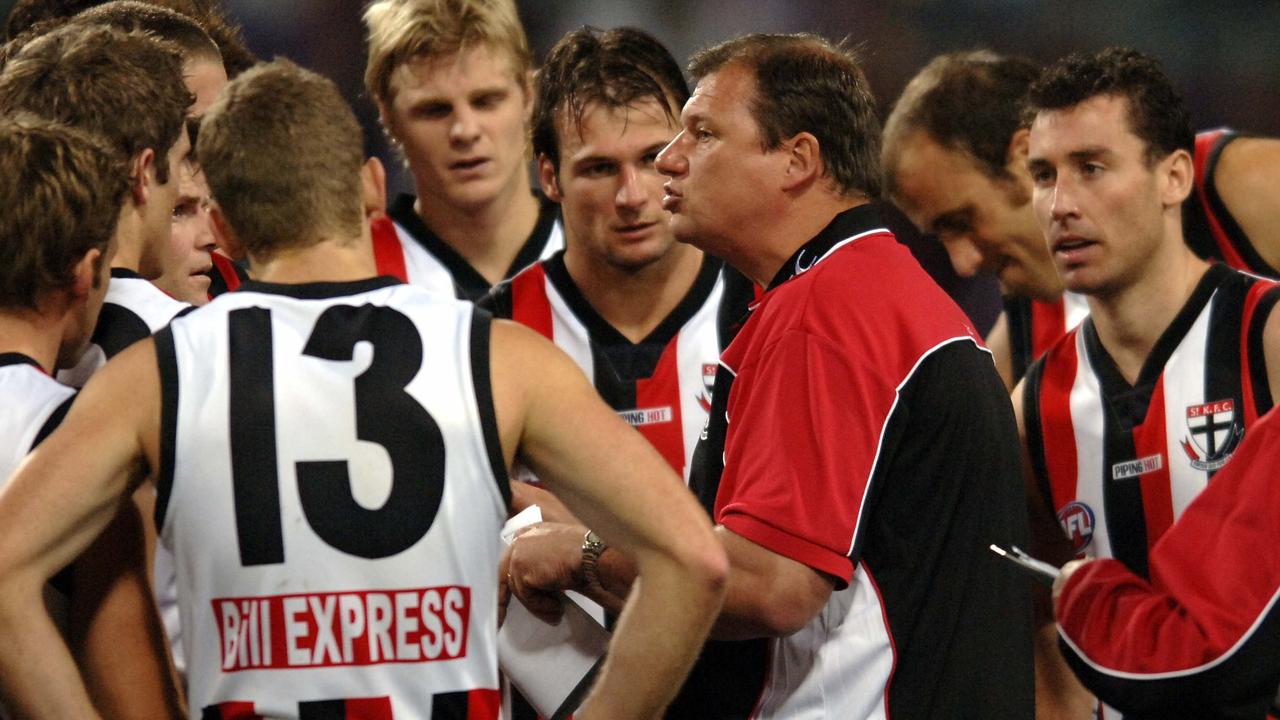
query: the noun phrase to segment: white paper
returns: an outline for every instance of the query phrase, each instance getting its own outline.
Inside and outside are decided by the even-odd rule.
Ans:
[[[565,603],[561,621],[556,626],[545,623],[531,613],[516,599],[512,598],[508,604],[505,621],[498,634],[499,665],[505,675],[543,717],[552,719],[595,666],[607,649],[610,633],[592,614],[597,613],[603,619],[603,610],[595,603],[576,593],[566,593],[574,601]],[[538,506],[532,506],[507,521],[501,536],[509,545],[517,530],[542,520]],[[595,611],[591,614],[584,606]]]

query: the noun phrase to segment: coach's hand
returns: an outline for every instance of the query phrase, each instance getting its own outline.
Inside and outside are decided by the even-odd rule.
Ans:
[[[552,522],[541,522],[522,529],[504,553],[499,566],[499,621],[505,620],[505,607],[512,594],[536,616],[549,624],[558,624],[563,611],[563,590],[575,589],[579,587],[583,536],[587,531],[586,527]]]

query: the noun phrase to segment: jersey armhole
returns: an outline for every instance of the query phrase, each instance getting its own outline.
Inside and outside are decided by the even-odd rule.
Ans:
[[[1280,286],[1275,286],[1266,291],[1256,305],[1249,320],[1247,344],[1248,348],[1248,370],[1252,384],[1254,402],[1258,417],[1265,415],[1273,406],[1273,391],[1270,385],[1263,336],[1266,323],[1280,298]]]
[[[77,392],[68,397],[55,408],[38,431],[32,442],[30,450],[34,450],[39,445],[60,425],[70,408],[78,394]]]
[[[171,328],[165,327],[154,335],[154,339],[161,389],[161,414],[159,458],[160,466],[156,474],[155,487],[157,495],[154,516],[156,531],[160,532],[163,527],[168,503],[171,493],[174,473],[179,389],[175,346]]]
[[[490,344],[492,315],[483,309],[475,308],[472,313],[470,339],[470,359],[477,406],[486,449],[492,473],[506,507],[510,508],[512,500],[510,482],[502,450],[494,406],[491,379]]]
[[[1026,373],[1023,391],[1023,419],[1028,458],[1040,497],[1052,515],[1056,515],[1044,451],[1044,440],[1042,432],[1040,413],[1040,401],[1041,381],[1045,362],[1043,357],[1033,363]]]

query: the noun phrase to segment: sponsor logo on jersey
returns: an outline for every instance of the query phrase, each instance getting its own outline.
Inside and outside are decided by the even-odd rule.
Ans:
[[[718,364],[712,363],[702,363],[702,375],[704,387],[704,391],[697,399],[699,404],[705,412],[710,412],[715,380],[718,368]]]
[[[277,669],[428,662],[466,657],[470,612],[470,587],[449,586],[432,588],[320,593],[241,598],[215,598],[211,602],[221,637],[222,671]]]
[[[634,427],[670,422],[673,418],[672,408],[668,406],[627,410],[618,412],[619,416],[626,422]]]
[[[1112,464],[1112,476],[1114,480],[1119,480],[1141,476],[1162,469],[1164,465],[1163,460],[1163,455],[1158,453],[1138,459]]]
[[[1073,501],[1061,509],[1057,514],[1057,518],[1066,535],[1070,538],[1073,546],[1073,551],[1078,555],[1084,552],[1089,546],[1093,538],[1095,523],[1095,514],[1091,507],[1083,502]]]
[[[1186,423],[1190,434],[1182,439],[1181,445],[1193,468],[1204,471],[1214,471],[1225,465],[1243,438],[1244,429],[1234,412],[1234,400],[1228,399],[1199,405],[1187,406],[1186,411]]]

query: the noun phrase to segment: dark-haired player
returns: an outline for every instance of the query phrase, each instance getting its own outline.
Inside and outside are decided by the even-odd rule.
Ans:
[[[663,176],[653,167],[657,153],[676,135],[678,113],[689,95],[679,66],[659,42],[642,31],[626,28],[604,32],[582,28],[559,40],[539,72],[533,126],[543,192],[561,207],[567,248],[500,286],[489,299],[501,317],[510,317],[541,332],[576,359],[606,401],[656,446],[676,471],[684,476],[709,405],[709,384],[721,346],[715,319],[722,289],[718,280],[721,263],[691,246],[677,243],[669,230],[669,214],[661,208]]]
[[[1280,294],[1274,283],[1198,258],[1183,240],[1182,205],[1194,186],[1193,137],[1182,102],[1155,60],[1130,50],[1112,48],[1092,56],[1073,55],[1049,67],[1031,89],[1028,101],[1034,114],[1028,140],[1027,170],[1034,185],[1032,204],[1066,290],[1087,296],[1091,315],[1034,364],[1014,394],[1035,481],[1030,494],[1035,530],[1059,560],[1076,556],[1116,558],[1141,577],[1148,573],[1148,551],[1230,457],[1255,420],[1271,408],[1280,373],[1280,314],[1272,312]]]
[[[923,232],[935,234],[949,253],[954,270],[964,277],[984,270],[997,275],[1006,296],[1005,312],[987,338],[1007,385],[1012,388],[1032,361],[1088,314],[1083,296],[1064,290],[1031,209],[1031,182],[1025,171],[1028,125],[1023,113],[1027,89],[1040,73],[1037,65],[1025,60],[983,50],[937,56],[909,82],[886,122],[883,157],[887,192]],[[1280,140],[1241,137],[1230,131],[1210,131],[1197,136],[1195,149],[1196,187],[1183,208],[1185,239],[1200,257],[1221,259],[1234,267],[1270,277],[1280,276],[1280,220],[1273,176],[1280,167]]]

